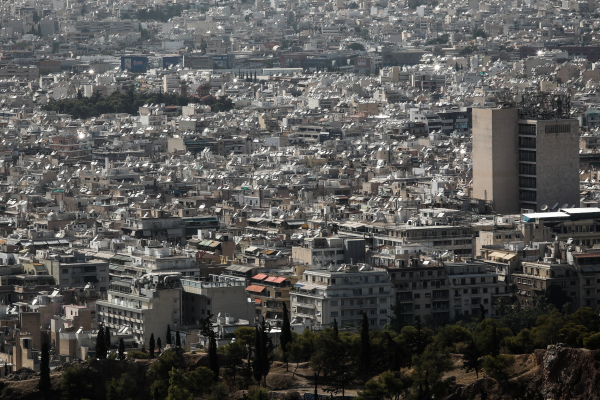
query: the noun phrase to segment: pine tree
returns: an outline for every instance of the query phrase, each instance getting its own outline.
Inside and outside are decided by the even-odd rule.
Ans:
[[[169,325],[167,325],[166,339],[166,343],[167,345],[171,345],[172,343],[171,334],[171,330]]]
[[[283,306],[283,320],[282,324],[280,340],[281,352],[283,356],[284,361],[286,364],[286,372],[288,369],[288,365],[287,346],[293,341],[290,322],[289,318],[289,314],[286,303],[284,301]]]
[[[181,346],[181,340],[179,330],[177,330],[176,333],[176,342],[175,344],[177,348],[180,348]]]
[[[368,381],[368,376],[370,372],[371,366],[371,347],[369,333],[369,322],[366,313],[363,314],[362,326],[360,336],[360,345],[358,363],[359,378],[364,381]]]
[[[39,388],[40,391],[45,394],[51,388],[50,371],[50,367],[49,362],[50,364],[49,353],[49,348],[47,343],[43,343],[41,353],[40,373]]]
[[[149,350],[150,358],[152,359],[154,358],[155,344],[154,334],[152,332],[149,342]]]
[[[119,339],[118,354],[118,358],[119,360],[123,360],[125,359],[125,355],[124,353],[125,349],[125,345],[123,339],[121,338]]]
[[[110,351],[111,345],[111,343],[110,330],[108,326],[106,326],[105,329],[104,337],[107,351]]]
[[[158,350],[159,354],[161,351],[162,347],[162,343],[160,337],[159,337],[156,342],[156,346]]]
[[[106,343],[104,336],[104,328],[101,324],[97,334],[96,341],[95,351],[96,353],[96,358],[101,359],[106,359],[107,354]]]
[[[461,367],[461,369],[465,370],[466,372],[475,371],[477,379],[479,379],[478,375],[481,370],[482,362],[480,359],[482,355],[473,339],[472,338],[470,342],[464,351],[463,360]]]

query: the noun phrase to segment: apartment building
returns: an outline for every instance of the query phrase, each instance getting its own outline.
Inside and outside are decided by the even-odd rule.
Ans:
[[[450,307],[452,311],[452,317],[456,318],[472,316],[480,317],[483,310],[485,318],[490,318],[497,315],[495,304],[496,298],[509,295],[509,285],[498,285],[498,274],[489,270],[484,263],[468,261],[466,262],[444,262],[444,267],[448,276],[448,280],[450,285]]]
[[[367,316],[372,328],[382,329],[388,321],[389,306],[394,302],[392,284],[386,270],[370,267],[365,264],[355,264],[325,269],[313,269],[305,270],[301,279],[290,293],[292,318],[307,319],[311,321],[313,326],[320,327],[331,326],[335,318],[340,325],[360,326],[364,312]]]
[[[292,285],[292,281],[288,277],[269,275],[264,273],[260,273],[253,276],[249,285],[246,289],[247,294],[250,299],[256,303],[256,317],[261,315],[268,320],[281,318],[283,314],[283,306],[285,302],[288,309],[290,309],[290,292]]]
[[[114,330],[118,330],[122,328],[130,328],[137,343],[148,345],[150,337],[154,332],[155,337],[162,336],[168,325],[175,327],[181,324],[181,295],[182,291],[179,274],[171,272],[149,274],[133,280],[115,280],[111,282],[108,292],[108,300],[96,301],[96,315],[97,321]]]
[[[504,109],[473,109],[473,197],[492,202],[495,211],[502,213],[514,213],[524,209],[543,211],[558,206],[566,207],[579,204],[579,175],[578,152],[579,129],[577,119],[555,119],[541,120],[522,119],[518,108]]]
[[[72,254],[57,255],[54,259],[41,260],[45,267],[54,278],[57,285],[61,288],[82,287],[89,283],[96,287],[101,292],[107,292],[109,285],[109,266],[108,262],[96,260],[86,260],[84,255],[76,253]]]
[[[300,246],[292,246],[292,259],[296,262],[312,265],[320,265],[326,267],[330,265],[340,265],[344,263],[357,263],[364,262],[366,254],[365,248],[366,244],[364,239],[354,238],[328,237],[317,237],[313,238],[305,238],[304,243]]]
[[[550,246],[546,250],[542,261],[530,262],[522,262],[521,266],[521,270],[512,274],[512,283],[516,285],[516,298],[523,306],[532,305],[534,301],[533,297],[544,295],[546,290],[552,285],[556,285],[560,287],[567,296],[571,297],[573,307],[577,308],[581,306],[580,299],[580,289],[588,290],[590,285],[580,288],[581,283],[575,266],[562,257],[558,242]],[[589,276],[582,279],[583,283],[592,283]]]
[[[432,260],[421,260],[417,258],[411,258],[407,264],[394,268],[389,268],[388,272],[395,290],[395,304],[400,307],[403,317],[404,323],[410,324],[414,322],[417,316],[423,321],[447,321],[451,319],[450,310],[450,285],[446,271],[442,264]]]

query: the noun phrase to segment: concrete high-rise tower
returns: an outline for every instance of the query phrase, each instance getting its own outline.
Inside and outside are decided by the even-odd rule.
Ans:
[[[501,213],[518,213],[523,209],[530,209],[536,211],[547,211],[565,206],[579,206],[579,131],[578,122],[573,119],[530,119],[521,115],[518,108],[503,108],[501,109],[473,109],[473,198],[491,201],[494,212]]]

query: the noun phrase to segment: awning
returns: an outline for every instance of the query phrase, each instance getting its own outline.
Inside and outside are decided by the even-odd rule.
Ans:
[[[265,288],[264,286],[256,285],[250,285],[250,286],[246,288],[246,291],[254,292],[258,293],[262,292]]]
[[[253,275],[252,279],[263,280],[268,276],[265,274],[258,274],[254,276]]]
[[[255,303],[259,305],[261,305],[262,301],[261,299],[254,299]]]
[[[181,229],[167,229],[167,233],[168,235],[179,236],[181,235],[182,231]]]
[[[264,281],[268,282],[275,283],[282,283],[287,278],[281,277],[269,277]]]

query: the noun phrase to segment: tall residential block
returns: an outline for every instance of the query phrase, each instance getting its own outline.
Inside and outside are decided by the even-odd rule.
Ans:
[[[502,109],[473,109],[473,197],[490,201],[495,212],[500,213],[518,213],[523,209],[542,211],[565,206],[579,206],[579,130],[577,121],[573,119],[546,119],[542,120],[520,119],[519,114],[520,110],[516,108]]]

